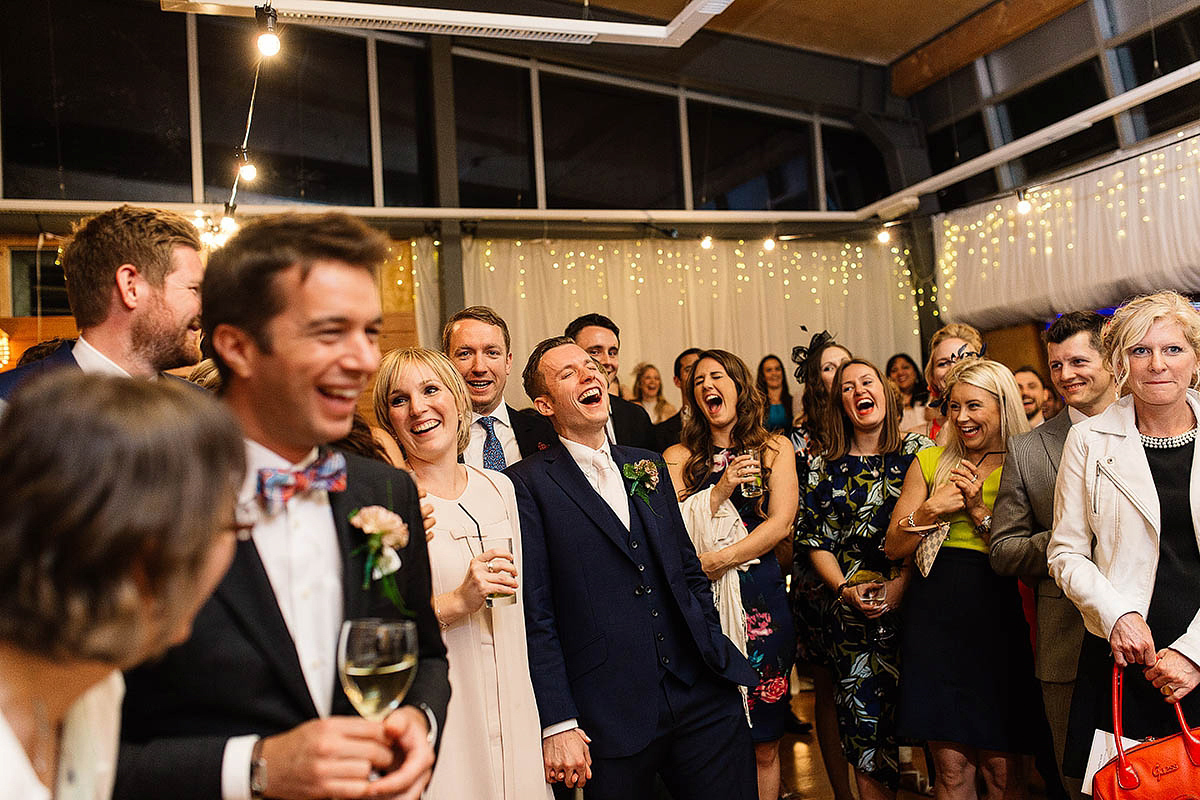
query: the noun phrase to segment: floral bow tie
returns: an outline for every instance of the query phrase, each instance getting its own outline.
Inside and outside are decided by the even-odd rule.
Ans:
[[[259,470],[257,493],[268,513],[277,513],[283,509],[288,499],[297,494],[314,490],[343,491],[346,487],[346,458],[338,451],[326,450],[308,467],[298,470],[286,470],[267,468]]]

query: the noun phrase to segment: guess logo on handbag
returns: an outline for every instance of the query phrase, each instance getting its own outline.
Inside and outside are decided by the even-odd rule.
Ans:
[[[1165,776],[1179,769],[1179,765],[1176,763],[1164,766],[1162,765],[1155,765],[1152,770],[1152,773],[1159,781]]]

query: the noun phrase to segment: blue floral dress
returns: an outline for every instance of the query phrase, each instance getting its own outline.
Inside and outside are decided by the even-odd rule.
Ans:
[[[833,674],[840,737],[846,758],[858,769],[895,791],[899,781],[896,712],[899,680],[897,614],[889,613],[870,621],[851,607],[841,604],[823,582],[815,609],[819,616],[820,636],[809,637],[810,646],[825,650],[818,660],[829,667]],[[803,497],[796,525],[794,545],[796,561],[810,562],[809,551],[816,549],[832,553],[849,581],[859,572],[861,577],[895,577],[898,563],[885,558],[882,548],[892,512],[910,464],[918,451],[934,444],[921,434],[906,434],[897,453],[869,456],[847,456],[828,463],[819,457],[811,459],[808,479],[802,486]]]
[[[770,742],[782,737],[790,709],[789,678],[793,663],[795,635],[782,572],[773,551],[769,550],[759,557],[759,563],[738,571],[742,602],[747,622],[747,657],[760,676],[760,683],[749,692],[748,701],[751,723],[751,734],[754,742]],[[736,489],[730,499],[748,530],[753,531],[764,519],[757,511],[758,498],[746,498]],[[727,449],[720,449],[715,452],[713,473],[701,489],[714,485],[718,480],[733,452]],[[762,515],[766,515],[769,493],[765,493]]]

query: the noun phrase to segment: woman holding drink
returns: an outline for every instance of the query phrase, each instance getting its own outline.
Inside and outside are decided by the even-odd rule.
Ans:
[[[748,706],[757,761],[759,798],[776,800],[780,793],[778,746],[789,711],[788,679],[794,656],[794,633],[782,573],[772,549],[790,533],[799,501],[794,452],[787,438],[769,434],[763,426],[764,399],[746,365],[736,356],[724,350],[702,351],[694,368],[692,389],[683,393],[687,409],[680,443],[663,454],[678,491],[694,542],[700,538],[696,526],[724,528],[726,544],[716,549],[697,548],[701,566],[715,584],[735,569],[743,614],[736,615],[735,627],[745,626],[742,637],[749,660],[760,674],[760,684],[749,693]],[[732,518],[742,523],[732,528],[720,522]],[[725,630],[737,644],[739,630]],[[722,614],[723,628],[729,615]]]
[[[448,651],[453,695],[438,763],[425,797],[434,800],[467,797],[491,800],[520,800],[552,796],[543,771],[540,725],[529,672],[519,575],[521,563],[518,514],[512,484],[503,474],[460,464],[457,460],[469,442],[470,400],[460,375],[443,353],[427,349],[400,348],[383,356],[375,386],[374,407],[379,424],[396,439],[437,520],[428,546],[433,582],[433,605]]]

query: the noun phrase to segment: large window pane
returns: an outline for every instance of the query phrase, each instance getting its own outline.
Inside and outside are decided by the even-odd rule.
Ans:
[[[856,210],[886,196],[890,191],[886,168],[882,155],[869,138],[858,131],[823,125],[822,130],[822,142],[824,153],[826,193],[828,210]]]
[[[384,181],[384,203],[390,206],[430,206],[434,205],[432,147],[429,97],[428,56],[425,50],[397,44],[379,42],[377,46]]]
[[[1107,97],[1098,60],[1092,59],[1057,75],[1008,99],[1002,107],[1007,117],[1012,139],[1018,139],[1104,101]],[[1024,172],[1024,179],[1032,179],[1118,148],[1116,129],[1111,120],[1103,120],[1080,132],[1028,154],[1015,162]]]
[[[816,208],[812,163],[812,133],[810,124],[689,100],[688,119],[694,207],[698,209],[724,209],[747,210],[772,209],[803,210]]]
[[[296,26],[280,26],[281,52],[262,65],[248,150],[259,171],[256,181],[239,185],[238,203],[294,202],[354,205],[372,205],[365,39]],[[198,20],[199,56],[206,202],[227,201],[235,170],[235,153],[243,138],[256,61],[255,28],[251,20],[201,16]]]
[[[466,58],[455,58],[453,64],[460,206],[466,207],[494,207],[531,208],[536,206],[533,172],[530,75],[528,70]]]
[[[975,113],[939,130],[931,132],[926,138],[932,171],[937,174],[987,152],[989,148],[982,113]],[[995,193],[998,187],[994,171],[988,170],[938,191],[938,198],[943,211],[966,205]]]
[[[1193,12],[1160,27],[1152,38],[1150,34],[1135,38],[1117,51],[1126,85],[1131,88],[1148,82],[1159,76],[1200,60],[1200,12]],[[1150,100],[1141,106],[1150,136],[1196,121],[1200,104],[1200,85],[1192,83]],[[1155,71],[1154,58],[1156,46],[1160,71]]]
[[[1095,37],[1091,20],[1091,4],[1079,5],[1020,37],[985,57],[990,73],[993,91],[999,94],[1028,83],[1049,71],[1078,58],[1081,52],[1094,48]]]
[[[679,208],[683,206],[677,99],[594,82],[575,80],[542,73],[540,87],[542,106],[543,137],[548,206],[558,208]]]
[[[144,201],[186,201],[191,199],[189,139],[184,15],[161,12],[157,4],[117,0],[39,0],[0,3],[0,119],[3,123],[4,192],[7,197],[69,199],[124,199]]]
[[[13,316],[71,316],[67,297],[64,271],[57,258],[57,247],[40,248],[12,248],[10,252]]]
[[[1160,20],[1174,9],[1186,5],[1190,0],[1113,0],[1108,0],[1104,5],[1109,11],[1110,20],[1114,33],[1119,34],[1147,24],[1152,19],[1151,14]]]

